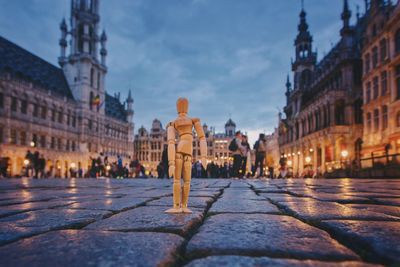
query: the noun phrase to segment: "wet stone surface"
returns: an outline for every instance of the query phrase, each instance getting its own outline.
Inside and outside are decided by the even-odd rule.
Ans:
[[[234,254],[260,255],[279,257],[289,257],[311,259],[324,259],[353,260],[358,258],[354,253],[330,238],[328,234],[291,217],[287,216],[260,214],[218,214],[210,217],[199,230],[199,233],[194,236],[190,241],[187,247],[187,252],[190,257],[198,257],[199,255]]]
[[[55,231],[27,239],[19,241],[4,247],[0,247],[1,266],[114,266],[160,266],[173,264],[177,255],[176,254],[184,239],[176,235],[161,233],[127,233],[92,231],[65,230],[63,231]]]
[[[1,179],[0,184],[0,266],[363,266],[400,264],[400,179],[276,179],[270,180],[192,179],[189,207],[194,213],[173,215],[164,213],[172,204],[172,180],[162,179]]]

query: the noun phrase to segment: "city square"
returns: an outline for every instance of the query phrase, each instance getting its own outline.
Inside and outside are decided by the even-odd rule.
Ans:
[[[400,261],[400,231],[400,180],[348,179],[277,179],[273,180],[203,179],[193,179],[189,205],[194,212],[189,215],[184,214],[174,215],[163,213],[172,203],[172,181],[148,179],[123,180],[107,179],[51,179],[37,180],[24,178],[2,181],[0,187],[1,196],[0,203],[0,257],[2,266],[252,266],[371,266],[396,264]]]
[[[0,266],[363,266],[400,266],[400,1],[386,0],[167,0],[58,0],[16,1],[0,0]]]

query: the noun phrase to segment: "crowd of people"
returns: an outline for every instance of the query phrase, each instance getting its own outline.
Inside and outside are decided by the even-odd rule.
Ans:
[[[204,168],[201,162],[197,161],[192,164],[192,178],[247,178],[251,177],[258,178],[264,176],[264,162],[266,154],[266,143],[264,134],[260,134],[258,139],[254,145],[253,149],[255,150],[255,164],[252,164],[251,153],[251,147],[248,141],[248,137],[239,131],[238,130],[228,146],[233,158],[233,162],[226,162],[223,164],[218,164],[212,161],[207,164],[206,168]],[[167,146],[164,146],[161,160],[157,167],[158,178],[168,178],[168,157]],[[269,169],[269,176],[273,178],[273,169]]]

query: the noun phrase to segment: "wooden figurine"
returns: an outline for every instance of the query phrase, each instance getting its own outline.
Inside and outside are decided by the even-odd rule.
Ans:
[[[204,168],[206,167],[207,144],[204,132],[199,118],[190,118],[187,116],[189,104],[187,98],[179,98],[176,104],[178,115],[177,119],[169,123],[167,128],[168,148],[169,177],[173,177],[173,208],[166,210],[165,213],[189,213],[193,212],[188,207],[188,203],[190,188],[192,164],[193,144],[193,126],[200,141],[200,150],[201,162]],[[175,145],[176,134],[180,135],[179,136],[177,147]],[[183,178],[183,186],[181,186],[181,178]]]

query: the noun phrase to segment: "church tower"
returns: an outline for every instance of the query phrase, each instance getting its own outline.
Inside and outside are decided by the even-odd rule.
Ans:
[[[129,142],[133,142],[134,140],[134,128],[133,117],[134,113],[133,106],[134,101],[131,94],[131,90],[129,90],[128,96],[126,100],[127,106],[126,112],[127,114],[127,120],[129,125],[128,130],[128,140]]]
[[[99,23],[100,19],[99,12],[99,0],[71,0],[71,9],[70,26],[69,31],[64,18],[60,25],[61,35],[60,43],[61,53],[59,59],[59,63],[64,72],[75,99],[79,103],[81,111],[86,111],[90,113],[94,116],[105,113],[105,76],[107,72],[106,61],[107,50],[106,49],[106,42],[107,38],[104,31],[99,37]],[[69,45],[69,54],[66,52]]]
[[[312,76],[312,72],[316,63],[317,57],[316,53],[312,51],[312,43],[313,39],[308,29],[308,25],[306,19],[306,13],[303,6],[300,15],[300,22],[298,26],[298,34],[295,40],[295,60],[292,64],[292,70],[294,73],[294,90],[306,90],[309,85],[310,85]]]

